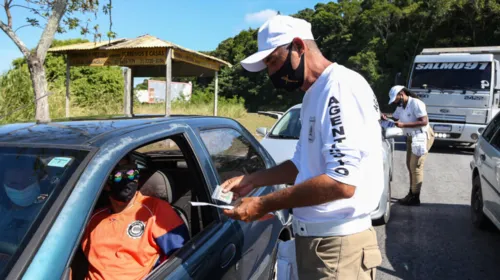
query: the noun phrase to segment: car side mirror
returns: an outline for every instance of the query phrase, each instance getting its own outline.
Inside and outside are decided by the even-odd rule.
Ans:
[[[399,136],[403,136],[404,134],[402,129],[398,127],[388,127],[390,128],[386,128],[384,133],[384,137],[387,139],[395,138]]]
[[[256,129],[257,134],[263,137],[267,135],[268,129],[265,127],[260,127]]]

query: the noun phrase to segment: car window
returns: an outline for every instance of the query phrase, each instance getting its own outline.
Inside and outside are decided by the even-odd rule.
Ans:
[[[496,150],[500,151],[500,131],[498,130],[497,129],[497,133],[495,133],[493,137],[490,142],[490,143]]]
[[[3,231],[0,235],[0,274],[6,273],[10,264],[14,263],[13,255],[24,249],[37,225],[43,218],[48,209],[69,179],[83,160],[88,152],[86,151],[59,149],[33,148],[0,147],[0,227]]]
[[[299,139],[300,135],[301,126],[300,113],[300,109],[296,108],[288,111],[283,117],[282,116],[270,133],[268,137],[273,138],[298,139]]]
[[[155,158],[167,157],[172,160],[171,162],[176,164],[179,167],[187,167],[187,163],[183,160],[184,156],[182,151],[174,141],[170,139],[166,139],[164,140],[158,141],[139,148],[134,151],[139,153]],[[139,169],[144,169],[145,167],[143,162],[136,160],[136,165],[137,163]]]
[[[500,114],[497,114],[490,122],[482,134],[482,136],[485,140],[489,142],[493,136],[500,126]]]
[[[210,155],[214,165],[222,182],[235,176],[237,176],[249,174],[265,168],[265,163],[262,157],[244,136],[234,129],[222,128],[224,129],[215,129],[203,131],[200,134],[203,141]]]
[[[173,154],[182,154],[182,153],[180,149],[174,141],[170,139],[166,139],[161,141],[160,141],[138,148],[136,151],[140,153],[146,153],[169,152]]]

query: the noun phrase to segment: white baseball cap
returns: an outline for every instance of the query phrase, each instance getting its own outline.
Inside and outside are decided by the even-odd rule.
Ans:
[[[392,87],[389,93],[389,103],[387,104],[390,104],[394,102],[398,93],[405,87],[400,85],[396,85]]]
[[[303,40],[314,40],[314,39],[311,29],[311,24],[304,20],[288,16],[281,15],[277,15],[267,21],[259,28],[258,35],[258,52],[248,57],[241,61],[241,65],[247,70],[251,72],[259,72],[266,68],[266,64],[262,61],[273,52],[278,47],[291,43],[297,37]]]

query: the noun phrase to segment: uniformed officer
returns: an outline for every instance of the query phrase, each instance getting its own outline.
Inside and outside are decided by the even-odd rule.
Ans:
[[[245,197],[231,210],[226,210],[225,214],[235,219],[246,221],[255,221],[272,211],[293,208],[297,266],[300,279],[375,279],[375,269],[382,262],[375,232],[371,225],[370,214],[377,206],[383,190],[383,166],[381,140],[380,114],[375,96],[367,81],[359,74],[343,66],[328,60],[322,55],[315,42],[308,22],[288,16],[277,15],[263,24],[258,33],[258,52],[240,62],[247,71],[255,72],[267,69],[269,76],[275,87],[292,91],[300,89],[305,92],[301,112],[302,129],[293,159],[270,169],[230,179],[222,184],[225,191],[234,191],[237,197],[245,196],[254,188],[295,181],[295,186],[260,197]]]
[[[395,104],[399,105],[391,117],[396,121],[396,126],[402,128],[407,138],[407,152],[406,161],[410,179],[410,190],[406,197],[399,200],[401,205],[412,206],[420,206],[420,193],[423,181],[424,169],[424,163],[428,152],[432,147],[434,140],[434,133],[428,122],[428,118],[425,104],[419,99],[417,95],[413,93],[403,86],[397,85],[392,87],[389,93],[389,104]],[[383,118],[388,118],[383,115]]]

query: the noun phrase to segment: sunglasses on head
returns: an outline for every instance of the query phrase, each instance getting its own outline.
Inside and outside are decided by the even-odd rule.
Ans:
[[[136,169],[131,169],[129,170],[118,170],[113,173],[109,176],[109,181],[112,182],[118,183],[122,181],[123,180],[127,180],[131,181],[135,180],[139,178],[139,171]]]

